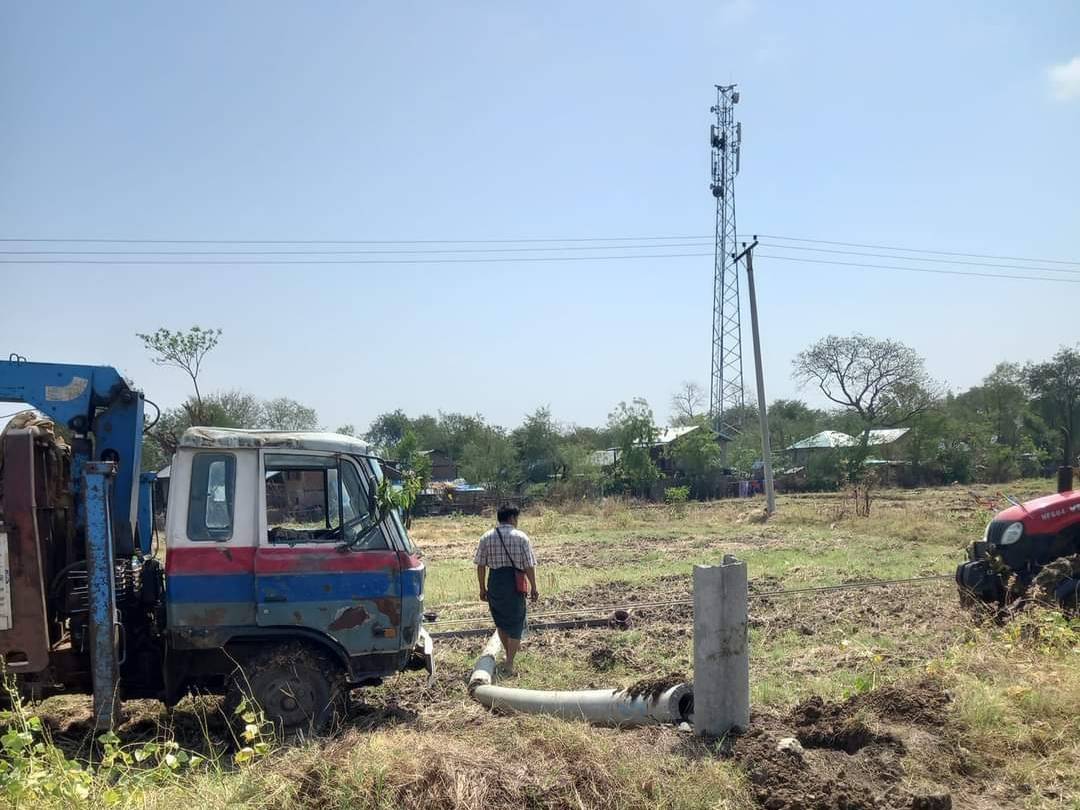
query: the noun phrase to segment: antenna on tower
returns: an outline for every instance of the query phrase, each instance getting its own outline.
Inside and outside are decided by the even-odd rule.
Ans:
[[[740,169],[741,123],[734,122],[734,107],[740,97],[735,85],[716,85],[716,103],[710,110],[716,117],[710,129],[711,161],[711,191],[715,199],[715,235],[710,417],[717,432],[730,436],[737,433],[745,401],[741,344],[740,298],[737,268],[733,258],[736,246],[736,230],[734,180]]]

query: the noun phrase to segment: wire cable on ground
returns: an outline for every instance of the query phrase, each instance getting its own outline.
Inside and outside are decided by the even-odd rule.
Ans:
[[[930,583],[953,578],[953,574],[940,574],[920,577],[886,580],[869,580],[859,582],[766,591],[751,591],[747,597],[752,600],[811,593],[816,593]],[[576,616],[609,615],[619,610],[629,611],[662,607],[686,606],[694,604],[692,598],[595,607],[561,611],[552,611],[530,615],[530,621],[541,621]],[[432,625],[442,628],[446,626],[464,624],[476,624],[487,621],[487,616],[478,616],[432,622]]]

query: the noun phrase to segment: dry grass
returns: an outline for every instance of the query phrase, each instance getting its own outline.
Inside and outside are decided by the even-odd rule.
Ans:
[[[374,810],[436,808],[452,810],[523,807],[569,808],[729,808],[746,807],[748,801],[741,775],[732,764],[705,757],[674,753],[658,754],[653,740],[546,718],[488,718],[482,728],[432,731],[397,729],[365,734],[353,730],[324,746],[312,745],[278,754],[232,776],[209,774],[146,796],[139,807],[168,808],[197,801],[199,808],[271,808],[317,807],[323,810]]]
[[[241,768],[219,763],[124,796],[118,806],[146,808],[448,808],[747,808],[756,806],[740,761],[721,757],[689,735],[660,727],[617,732],[548,718],[494,716],[470,701],[463,681],[480,641],[442,639],[436,645],[440,679],[429,689],[414,672],[365,693],[368,706],[355,725],[331,741],[280,751]],[[904,786],[951,790],[955,808],[1080,808],[1080,656],[1075,629],[1051,614],[1032,614],[1006,627],[980,626],[959,609],[950,583],[759,600],[752,604],[752,685],[755,704],[775,716],[812,694],[836,701],[931,676],[947,688],[952,698],[938,728],[900,729],[907,749],[899,762]],[[684,515],[618,500],[526,513],[522,524],[539,546],[546,609],[688,597],[690,564],[732,551],[748,561],[751,577],[762,589],[951,571],[967,542],[981,533],[989,514],[962,488],[882,492],[865,520],[844,513],[841,495],[785,496],[775,519],[759,522],[757,504],[737,501],[689,505]],[[518,685],[539,688],[620,685],[691,664],[690,608],[639,610],[632,631],[618,633],[600,629],[535,634],[519,659]],[[482,615],[469,562],[476,539],[490,519],[459,517],[417,520],[413,536],[429,556],[429,602],[446,615]],[[76,699],[65,699],[49,722],[55,729],[86,710]],[[1014,486],[1009,493],[1024,498],[1049,485],[1037,482]],[[867,710],[869,722],[896,724]],[[182,709],[173,724],[188,723]],[[40,800],[41,808],[64,806]]]

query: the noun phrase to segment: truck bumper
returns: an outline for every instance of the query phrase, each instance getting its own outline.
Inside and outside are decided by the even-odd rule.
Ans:
[[[433,641],[430,635],[425,629],[420,628],[417,641],[411,653],[407,668],[413,670],[425,669],[428,673],[428,683],[433,682],[435,671],[433,648]]]

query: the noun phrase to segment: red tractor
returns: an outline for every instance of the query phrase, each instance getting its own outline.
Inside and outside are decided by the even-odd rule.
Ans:
[[[968,604],[980,602],[1004,607],[1022,598],[1058,603],[1065,611],[1075,613],[1080,607],[1080,491],[1073,488],[1073,467],[1063,467],[1059,469],[1057,493],[1022,503],[1013,501],[1013,505],[997,514],[988,525],[982,540],[972,543],[968,550],[969,560],[958,567],[956,577],[962,601]]]

